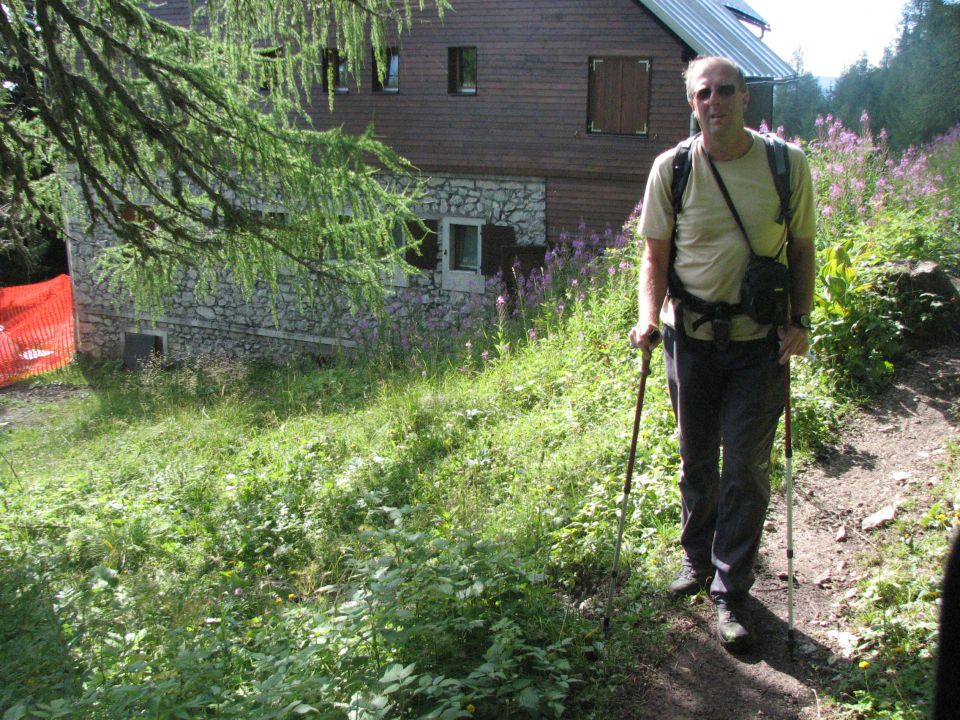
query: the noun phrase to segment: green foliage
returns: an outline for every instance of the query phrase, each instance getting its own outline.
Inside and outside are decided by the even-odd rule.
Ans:
[[[60,227],[60,191],[73,182],[66,209],[80,223],[106,227],[119,242],[103,250],[98,262],[114,287],[134,294],[140,306],[156,309],[189,269],[195,272],[200,290],[212,290],[227,277],[249,293],[256,283],[274,292],[284,277],[308,300],[319,294],[380,306],[383,274],[404,267],[404,250],[414,242],[406,224],[416,220],[410,208],[419,193],[407,163],[374,138],[372,129],[358,136],[310,130],[306,110],[319,89],[325,49],[333,37],[358,71],[369,35],[379,53],[390,36],[407,28],[413,8],[383,0],[362,3],[334,0],[315,4],[234,0],[197,4],[194,28],[176,28],[153,17],[140,3],[129,0],[60,1],[40,4],[11,0],[0,18],[3,77],[16,79],[3,90],[2,103],[19,111],[3,114],[0,153],[5,179],[1,189],[16,225]],[[6,239],[25,248],[24,232]],[[403,230],[406,240],[397,247],[394,228]],[[433,3],[442,14],[446,0]]]
[[[941,175],[938,170],[958,153],[958,134],[952,133],[923,148],[909,149],[897,161],[889,155],[883,135],[876,139],[869,130],[869,117],[863,116],[859,133],[847,129],[841,122],[829,116],[818,120],[818,138],[807,146],[819,202],[817,243],[818,277],[815,293],[815,318],[814,349],[832,379],[857,392],[874,390],[888,379],[907,330],[918,332],[939,319],[932,306],[896,296],[892,264],[899,261],[931,260],[945,262],[949,270],[960,250],[960,230],[954,218],[960,191],[956,174]]]

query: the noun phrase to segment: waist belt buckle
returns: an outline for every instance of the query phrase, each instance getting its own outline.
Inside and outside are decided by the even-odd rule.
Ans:
[[[728,316],[717,316],[712,319],[713,341],[715,349],[719,351],[724,351],[728,349],[730,344],[731,328],[731,322]]]

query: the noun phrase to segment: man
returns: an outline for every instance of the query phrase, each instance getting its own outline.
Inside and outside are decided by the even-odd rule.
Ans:
[[[659,343],[661,319],[667,380],[680,438],[681,543],[684,553],[681,572],[670,588],[675,595],[692,595],[708,587],[718,612],[718,632],[724,647],[740,650],[749,640],[744,604],[754,580],[753,570],[770,495],[770,458],[777,425],[784,406],[785,366],[790,356],[806,354],[813,295],[815,213],[811,177],[806,160],[799,147],[788,145],[790,173],[790,214],[778,223],[780,205],[763,138],[743,125],[749,97],[742,71],[728,58],[708,57],[692,60],[685,73],[688,102],[702,131],[690,150],[691,167],[675,234],[671,186],[675,148],[657,157],[648,179],[639,227],[645,243],[639,286],[639,321],[629,334],[632,343],[647,354]],[[745,314],[733,314],[715,336],[715,321],[692,309],[676,290],[667,295],[670,263],[685,292],[708,303],[739,303],[741,281],[750,258],[747,237],[755,255],[775,256],[790,267],[790,322],[781,328],[758,324]],[[715,178],[712,160],[744,225],[742,231]]]

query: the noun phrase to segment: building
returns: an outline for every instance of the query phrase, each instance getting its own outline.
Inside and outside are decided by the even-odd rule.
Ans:
[[[742,64],[752,93],[747,122],[756,126],[772,117],[773,84],[792,75],[792,69],[759,39],[769,26],[741,0],[526,0],[458,0],[441,21],[429,10],[415,16],[412,27],[390,45],[386,78],[380,82],[370,48],[362,78],[349,77],[336,47],[326,53],[336,101],[331,111],[322,95],[310,114],[317,127],[340,126],[359,133],[373,121],[378,136],[420,169],[428,194],[419,212],[429,229],[421,255],[412,261],[424,271],[415,281],[435,300],[438,311],[456,301],[457,294],[485,292],[487,278],[519,256],[525,265],[536,264],[545,248],[582,224],[597,230],[620,227],[640,198],[654,157],[691,133],[691,116],[680,77],[685,64],[696,55],[728,55]],[[244,354],[258,349],[273,357],[312,348],[322,353],[341,342],[336,332],[319,321],[282,314],[277,328],[269,311],[229,299],[192,307],[188,292],[155,327],[163,336],[141,342],[186,354],[193,346]],[[132,313],[118,313],[84,275],[89,253],[74,247],[74,280],[79,291],[81,346],[98,350],[131,339]],[[187,1],[175,0],[155,10],[172,22],[186,22]]]

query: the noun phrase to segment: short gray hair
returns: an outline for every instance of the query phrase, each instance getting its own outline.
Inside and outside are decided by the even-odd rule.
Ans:
[[[702,56],[694,59],[689,62],[683,73],[686,87],[686,93],[688,101],[692,99],[693,95],[692,80],[696,78],[700,70],[705,66],[715,64],[725,65],[734,70],[737,76],[738,88],[741,92],[746,92],[747,88],[745,75],[740,66],[733,60],[727,57],[721,56]]]

